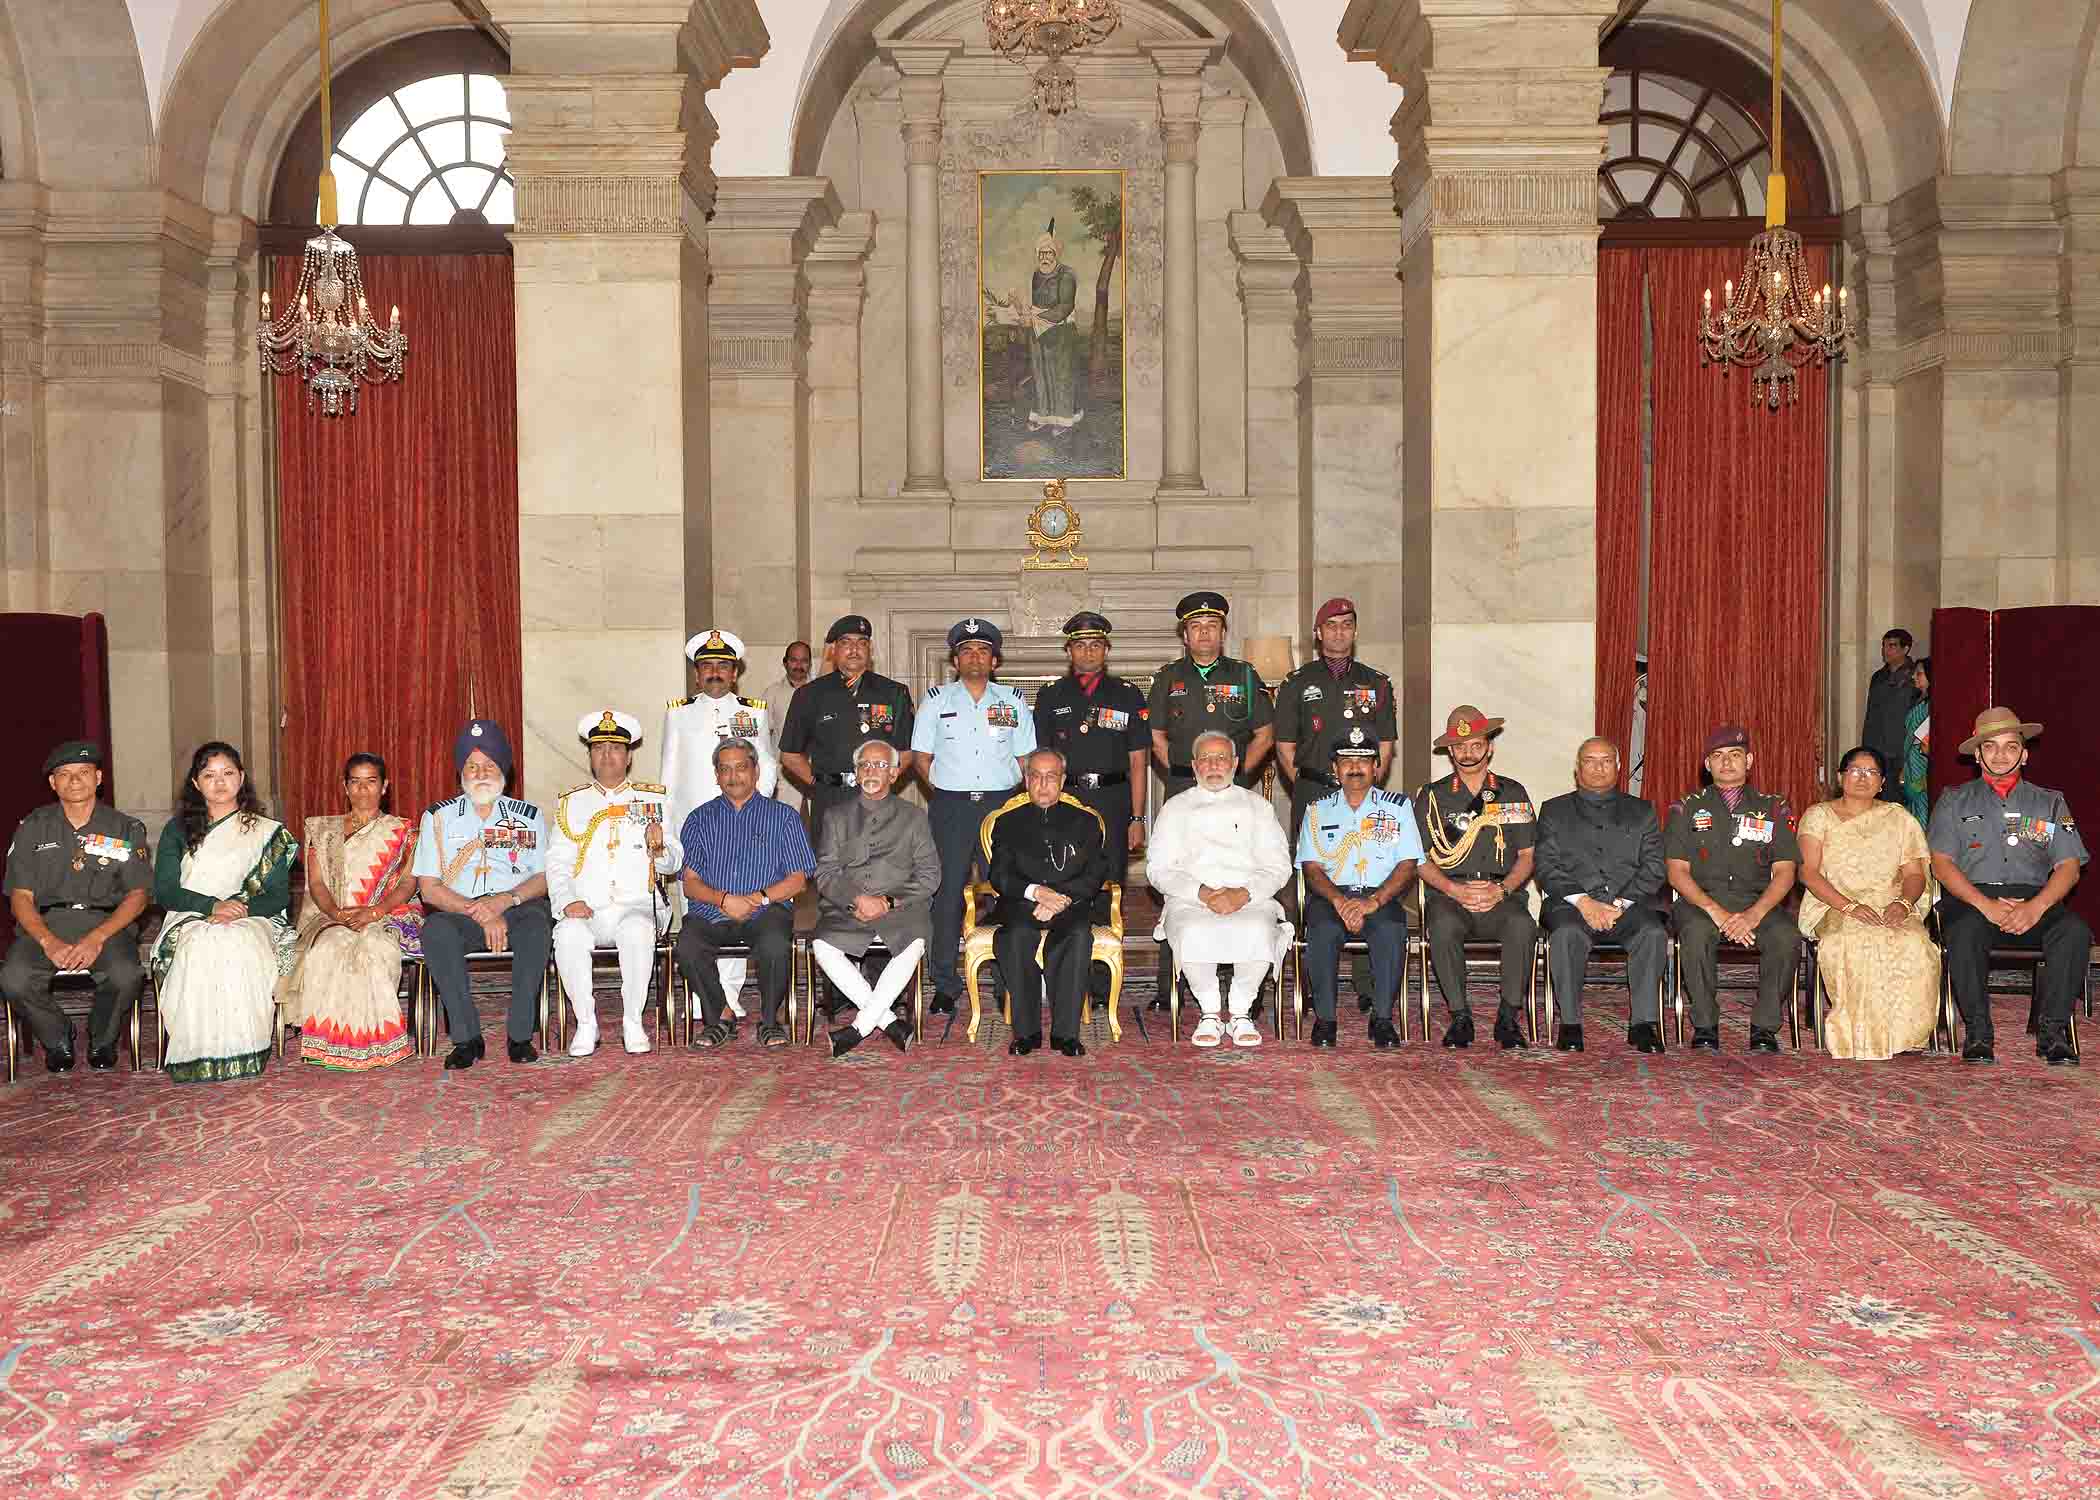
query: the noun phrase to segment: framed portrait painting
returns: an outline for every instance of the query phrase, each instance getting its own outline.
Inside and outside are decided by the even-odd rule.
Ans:
[[[1125,345],[1126,282],[1123,251],[1126,187],[1124,171],[1026,169],[979,172],[980,390],[982,477],[989,480],[1118,479],[1126,476]]]

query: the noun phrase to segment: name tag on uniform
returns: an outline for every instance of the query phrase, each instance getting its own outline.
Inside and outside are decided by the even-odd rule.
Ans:
[[[989,727],[994,728],[1012,729],[1019,726],[1018,712],[1013,705],[1002,702],[989,705],[986,710],[986,720]]]
[[[1757,843],[1771,843],[1774,836],[1774,826],[1771,819],[1758,815],[1739,815],[1737,819],[1737,836],[1742,842]]]
[[[95,858],[106,861],[128,861],[131,855],[131,846],[124,841],[105,835],[92,834],[81,837],[81,852],[84,857]]]
[[[1303,689],[1301,695],[1301,702],[1318,702],[1323,698],[1323,691],[1318,684],[1307,684]]]

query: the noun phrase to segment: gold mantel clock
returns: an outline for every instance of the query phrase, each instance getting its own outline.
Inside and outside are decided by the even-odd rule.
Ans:
[[[1045,482],[1043,497],[1027,518],[1027,539],[1033,551],[1023,560],[1024,569],[1086,569],[1089,560],[1076,550],[1082,536],[1079,516],[1067,499],[1065,481],[1055,479]]]

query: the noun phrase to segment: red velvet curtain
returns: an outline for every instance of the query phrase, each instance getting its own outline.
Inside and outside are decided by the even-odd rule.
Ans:
[[[1931,630],[1931,730],[1927,787],[1934,800],[1948,787],[1973,777],[1974,763],[1959,756],[1958,745],[1972,733],[1975,716],[2000,701],[1993,697],[1993,612],[1971,608],[1942,608],[1933,612]]]
[[[518,535],[515,331],[512,265],[507,255],[363,256],[364,283],[376,315],[398,303],[411,343],[402,382],[363,389],[357,414],[323,420],[288,379],[276,387],[278,499],[285,718],[282,748],[285,810],[295,831],[306,816],[342,808],[341,767],[348,754],[365,749],[383,755],[390,768],[393,810],[408,816],[457,787],[450,743],[471,713],[500,720],[521,752],[522,669]],[[294,301],[299,261],[282,256],[272,264],[273,299],[280,308]]]
[[[1750,729],[1757,759],[1753,781],[1764,790],[1785,792],[1797,810],[1829,793],[1816,774],[1823,761],[1825,506],[1829,468],[1827,371],[1816,366],[1798,372],[1799,401],[1774,412],[1752,402],[1749,373],[1702,368],[1696,334],[1704,291],[1742,274],[1741,248],[1670,248],[1644,252],[1655,335],[1655,497],[1651,536],[1650,664],[1646,795],[1663,805],[1698,786],[1704,740],[1713,725],[1736,720]],[[1808,250],[1809,270],[1820,279],[1828,276],[1828,250]]]
[[[1634,693],[1634,663],[1639,634],[1639,542],[1642,501],[1641,415],[1644,251],[1634,249],[1600,251],[1598,271],[1597,608],[1595,683],[1596,731],[1624,745],[1630,732]]]

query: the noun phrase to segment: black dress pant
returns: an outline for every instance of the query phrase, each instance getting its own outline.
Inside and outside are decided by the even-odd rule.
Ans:
[[[1990,923],[1978,909],[1949,895],[1938,902],[1945,966],[1970,1040],[1990,1043],[1994,1037],[1988,990],[1989,952],[1994,947],[2040,952],[2044,966],[2036,987],[2042,1015],[2040,1031],[2045,1040],[2067,1037],[2072,1005],[2081,992],[2093,940],[2090,927],[2082,917],[2059,902],[2026,934],[2010,935]],[[2023,901],[2038,893],[2038,885],[1977,885],[1984,897]]]
[[[1491,912],[1474,913],[1439,891],[1424,890],[1425,937],[1437,983],[1453,1018],[1470,1013],[1464,945],[1469,942],[1500,943],[1500,1007],[1514,1009],[1522,1007],[1534,967],[1537,924],[1522,893],[1506,896]]]
[[[1040,1013],[1047,988],[1051,1014],[1051,1036],[1060,1039],[1078,1039],[1092,937],[1090,924],[1083,920],[1048,926],[1031,920],[1001,923],[995,935],[994,947],[1010,997],[1010,1025],[1016,1039],[1034,1038],[1040,1034]],[[1036,959],[1039,942],[1043,951],[1040,965]]]
[[[1785,1019],[1785,1007],[1793,991],[1800,957],[1798,925],[1784,906],[1769,911],[1753,933],[1758,954],[1758,992],[1751,1023],[1754,1029],[1776,1032]],[[1682,981],[1689,1000],[1693,1026],[1702,1030],[1719,1026],[1718,951],[1722,941],[1718,926],[1705,912],[1681,900],[1675,907]]]
[[[932,902],[928,965],[935,994],[952,999],[961,995],[965,988],[959,965],[964,889],[982,866],[980,838],[982,821],[1011,795],[1011,790],[976,793],[933,789],[929,796],[929,827],[941,866],[940,883]]]
[[[1352,940],[1335,907],[1326,898],[1308,892],[1305,914],[1305,980],[1311,991],[1316,1018],[1326,1022],[1335,1020],[1340,956],[1345,943]],[[1404,904],[1394,901],[1370,913],[1355,940],[1365,941],[1370,952],[1372,1012],[1376,1020],[1390,1021],[1404,972],[1408,925]],[[1359,897],[1369,894],[1364,890],[1344,887],[1342,894]]]
[[[88,971],[96,990],[88,1026],[89,1049],[115,1048],[124,1025],[143,990],[144,971],[138,951],[135,927],[127,927],[107,939],[95,964]],[[16,936],[0,969],[0,990],[24,1013],[39,1043],[47,1053],[70,1046],[71,1026],[52,993],[52,982],[58,971],[39,945],[25,935]],[[46,925],[63,940],[78,941],[106,918],[107,912],[53,909],[43,915]]]
[[[1549,899],[1545,910],[1549,971],[1560,1024],[1581,1027],[1582,996],[1590,951],[1599,944],[1623,946],[1627,954],[1630,989],[1630,1021],[1635,1024],[1660,1022],[1661,984],[1667,956],[1667,933],[1660,913],[1644,900],[1624,909],[1615,925],[1603,933],[1593,932],[1574,905],[1562,899]]]
[[[481,1022],[474,1005],[466,956],[485,949],[486,942],[480,925],[464,913],[431,911],[426,916],[423,928],[424,961],[444,1007],[448,1033],[455,1046],[481,1038]],[[512,995],[507,1021],[507,1039],[513,1042],[529,1042],[538,1026],[539,1003],[546,984],[552,924],[549,902],[542,896],[514,907],[503,913],[512,965]]]
[[[794,910],[792,902],[774,902],[743,921],[708,921],[701,918],[696,907],[689,907],[675,947],[676,960],[689,985],[700,990],[702,1022],[711,1025],[721,1021],[728,1006],[716,962],[721,947],[750,944],[758,978],[761,1026],[780,1025],[781,1005],[791,981]]]

